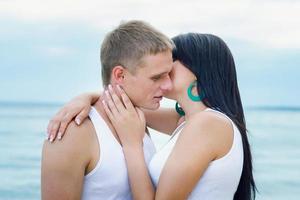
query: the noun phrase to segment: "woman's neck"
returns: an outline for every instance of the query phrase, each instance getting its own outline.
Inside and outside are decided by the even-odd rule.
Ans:
[[[178,98],[178,102],[182,109],[184,110],[185,114],[185,118],[187,119],[189,118],[195,114],[205,110],[208,107],[201,101],[197,101],[199,102],[192,101],[188,96],[184,96],[180,98]]]

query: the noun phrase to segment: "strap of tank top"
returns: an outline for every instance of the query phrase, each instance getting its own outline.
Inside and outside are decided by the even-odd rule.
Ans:
[[[210,108],[207,108],[203,111],[212,111],[220,114],[229,120],[231,123],[232,124],[234,133],[237,131],[235,131],[237,128],[235,124],[230,117],[229,117],[225,114],[220,111]]]
[[[91,119],[92,120],[98,136],[98,138],[103,140],[104,139],[113,140],[113,142],[117,144],[120,148],[122,148],[120,144],[111,132],[110,128],[101,116],[96,109],[97,108],[91,107],[90,113],[89,115]],[[143,141],[147,140],[151,140],[150,133],[149,135],[145,133],[145,135],[143,139]]]
[[[186,122],[187,121],[183,121],[180,125],[178,125],[171,135],[171,136],[168,141],[169,141],[177,135],[178,133],[179,132],[183,129],[184,125]]]
[[[116,139],[111,132],[110,128],[108,126],[104,120],[98,112],[94,107],[91,107],[91,110],[89,115],[92,121],[97,133],[98,137],[99,138],[101,143],[105,144],[106,139],[107,140],[110,140],[117,144],[121,147],[117,140]]]

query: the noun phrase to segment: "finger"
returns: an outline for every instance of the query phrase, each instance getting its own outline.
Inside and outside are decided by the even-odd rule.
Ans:
[[[48,123],[47,128],[47,140],[49,140],[50,135],[50,131],[53,124],[52,125],[51,119]]]
[[[116,107],[112,99],[111,98],[110,94],[109,93],[107,89],[105,92],[105,99],[107,104],[106,104],[115,118],[117,116],[119,115],[119,112]]]
[[[47,130],[48,138],[50,137],[50,133],[52,129],[52,127],[53,127],[55,123],[56,123],[58,122],[54,119],[59,118],[60,114],[61,116],[62,111],[60,111],[56,113],[55,116],[50,119],[47,126]]]
[[[62,109],[51,121],[52,125],[50,128],[50,132],[49,137],[50,142],[53,142],[55,139],[56,138],[60,140],[62,137],[64,133],[66,128],[73,118],[73,117],[77,115],[77,112],[69,113],[68,112],[68,109]]]
[[[111,122],[114,122],[114,117],[105,100],[102,100],[103,107],[107,115]]]
[[[121,87],[121,86],[118,85],[116,86],[121,96],[122,100],[124,104],[127,109],[132,110],[134,109],[134,106],[129,98],[125,92]]]
[[[66,114],[62,120],[60,124],[59,130],[57,135],[57,139],[60,140],[61,140],[64,134],[67,127],[72,120],[74,115],[68,114]]]
[[[53,140],[56,136],[59,126],[60,128],[60,123],[65,115],[65,109],[60,109],[49,122],[48,124],[47,131],[48,135],[48,139],[51,140],[51,139]]]
[[[122,112],[126,110],[126,108],[125,108],[123,103],[122,103],[120,99],[115,92],[111,85],[109,83],[109,86],[108,86],[110,94],[115,105],[119,112]]]
[[[84,121],[88,116],[90,111],[90,107],[89,109],[84,109],[76,116],[75,121],[77,125],[80,125],[82,121]]]
[[[60,125],[60,120],[54,118],[53,121],[52,119],[50,123],[53,125],[50,127],[49,134],[49,141],[52,143],[56,137],[58,129],[59,129]]]

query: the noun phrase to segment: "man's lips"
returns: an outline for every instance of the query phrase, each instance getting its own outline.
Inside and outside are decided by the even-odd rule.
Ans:
[[[157,96],[153,97],[156,99],[160,99],[160,100],[164,97],[162,96]]]

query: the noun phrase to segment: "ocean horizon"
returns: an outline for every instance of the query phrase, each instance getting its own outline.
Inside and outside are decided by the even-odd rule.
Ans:
[[[254,175],[259,193],[257,195],[257,200],[273,200],[286,199],[293,200],[299,199],[300,191],[300,150],[299,146],[300,142],[300,137],[298,133],[300,128],[300,107],[278,106],[246,106],[245,110],[249,139],[253,153]],[[59,102],[16,102],[0,101],[0,154],[1,158],[0,165],[0,172],[2,180],[0,183],[0,200],[31,200],[40,199],[40,165],[42,145],[45,139],[47,122],[56,111],[64,104]],[[160,135],[153,131],[151,133],[156,146],[159,148],[165,143],[168,137]]]

